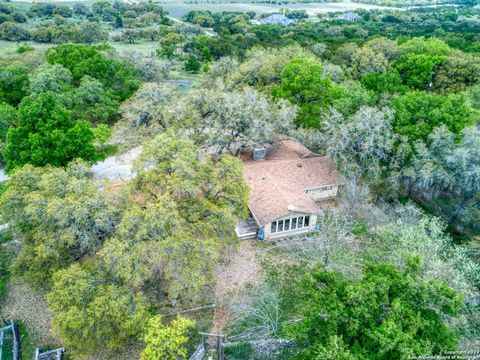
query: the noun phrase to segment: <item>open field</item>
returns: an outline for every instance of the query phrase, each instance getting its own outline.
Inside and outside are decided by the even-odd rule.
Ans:
[[[278,5],[274,4],[258,3],[250,1],[218,1],[200,2],[194,4],[186,2],[182,0],[168,0],[159,2],[170,13],[172,17],[180,18],[190,10],[209,10],[214,12],[231,11],[240,11],[242,12],[253,11],[259,14],[276,12],[282,9],[304,9],[312,16],[321,13],[340,11],[349,11],[357,9],[384,9],[387,7],[367,4],[357,3],[346,1],[335,3],[311,2],[313,3],[295,3]],[[45,2],[64,3],[74,3],[78,2],[87,3],[95,2],[91,0],[45,0]],[[17,0],[11,3],[25,3],[32,2],[31,0]],[[129,2],[136,2],[136,0],[130,0]]]
[[[172,17],[180,18],[190,10],[209,10],[214,12],[229,11],[239,11],[243,12],[252,11],[256,12],[257,14],[277,12],[281,9],[302,9],[306,10],[308,14],[312,16],[321,13],[340,11],[349,11],[357,9],[385,9],[385,7],[358,3],[348,1],[337,3],[304,3],[284,4],[280,5],[248,2],[216,2],[192,4],[179,1],[167,1],[162,3],[165,9],[170,13]]]

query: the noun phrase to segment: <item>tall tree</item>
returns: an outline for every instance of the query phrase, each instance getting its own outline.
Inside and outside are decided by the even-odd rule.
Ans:
[[[470,105],[465,96],[461,95],[455,95],[443,96],[431,93],[415,91],[407,93],[393,100],[391,104],[395,112],[395,120],[393,124],[395,130],[399,135],[406,136],[409,142],[413,144],[417,140],[427,141],[429,136],[435,128],[446,126],[448,129],[456,134],[460,134],[464,127],[473,124],[477,117],[477,113]]]
[[[77,263],[67,269],[59,271],[54,275],[52,291],[47,295],[50,310],[54,314],[52,322],[54,328],[70,351],[76,354],[87,354],[99,349],[119,349],[125,346],[125,342],[129,341],[138,336],[143,327],[143,322],[148,316],[148,304],[145,298],[141,293],[133,294],[123,287],[110,280],[100,269],[90,269]]]
[[[52,167],[39,168],[28,165],[14,173],[8,182],[0,201],[0,209],[3,219],[14,229],[21,247],[13,265],[14,271],[20,276],[37,286],[45,286],[49,284],[51,275],[56,269],[63,268],[89,254],[93,254],[99,245],[113,233],[118,214],[109,204],[105,196],[88,177],[88,169],[83,165],[72,163],[67,169],[51,168]]]
[[[454,133],[449,131],[444,127],[436,129],[430,136],[429,141],[430,145],[417,144],[416,149],[417,155],[412,162],[412,166],[404,171],[410,185],[422,195],[433,195],[444,194],[452,198],[455,204],[454,209],[447,220],[450,225],[454,224],[465,211],[476,209],[480,204],[480,131],[475,127],[469,127],[463,130],[460,142],[456,142]]]
[[[72,85],[72,76],[69,70],[59,65],[45,65],[38,68],[30,78],[30,90],[34,93],[38,93],[50,91],[56,93],[60,93],[68,90]]]
[[[180,358],[185,358],[187,354],[186,346],[188,341],[188,333],[194,325],[194,322],[188,319],[179,316],[168,325],[163,324],[160,316],[154,316],[148,322],[143,339],[145,341],[146,345],[141,354],[141,360],[154,360],[158,359],[171,360],[176,360]]]
[[[335,112],[325,121],[322,144],[326,152],[332,161],[343,171],[351,174],[354,173],[365,175],[375,178],[381,174],[382,167],[390,158],[396,138],[392,128],[393,116],[393,112],[389,108],[381,109],[366,107],[362,107],[357,113],[349,118],[345,118],[340,114]]]
[[[218,89],[204,89],[194,92],[178,112],[176,116],[181,118],[181,121],[187,129],[195,129],[195,138],[202,145],[214,148],[217,158],[225,150],[234,155],[238,154],[240,150],[250,150],[256,147],[261,147],[274,141],[276,134],[286,134],[294,128],[293,121],[297,110],[285,101],[274,102],[254,90],[248,88],[238,91],[227,92],[222,89],[221,84],[217,84]]]
[[[410,258],[404,270],[399,272],[394,266],[385,264],[366,266],[363,277],[358,281],[350,281],[343,278],[339,273],[327,271],[320,268],[311,271],[300,281],[298,306],[303,316],[302,320],[288,327],[287,333],[295,340],[301,349],[297,358],[321,359],[328,354],[337,354],[342,359],[398,359],[425,354],[439,354],[446,350],[456,350],[458,335],[447,327],[444,318],[457,316],[463,305],[461,295],[442,282],[421,280],[421,263],[419,258]]]
[[[6,102],[12,105],[18,105],[23,98],[28,94],[29,84],[28,69],[24,67],[8,67],[4,68],[0,67],[0,101]]]
[[[103,83],[106,87],[113,90],[121,101],[132,95],[138,88],[140,84],[137,70],[120,61],[104,56],[101,51],[105,47],[100,47],[68,44],[49,49],[47,56],[48,63],[61,65],[71,71],[74,81],[78,82],[83,76],[87,75],[97,79]]]
[[[99,254],[112,274],[130,288],[137,291],[147,284],[154,284],[166,294],[171,301],[177,301],[184,298],[195,297],[211,276],[212,264],[219,256],[225,247],[236,240],[234,229],[237,217],[244,217],[246,213],[247,188],[242,178],[240,160],[230,156],[223,156],[217,163],[211,159],[198,160],[196,147],[191,141],[175,136],[171,133],[163,133],[145,146],[136,166],[137,175],[132,182],[131,195],[132,204],[118,225],[116,237],[108,242]]]
[[[11,172],[26,164],[38,166],[52,165],[57,166],[64,166],[69,162],[78,158],[88,161],[95,161],[98,156],[93,145],[94,137],[93,131],[89,123],[81,121],[74,122],[71,118],[69,113],[60,103],[56,95],[50,92],[31,95],[23,100],[18,109],[18,121],[17,126],[10,128],[7,134],[4,155],[7,171]]]
[[[321,110],[328,108],[340,94],[340,89],[327,77],[323,77],[323,67],[317,62],[304,58],[296,58],[289,63],[282,72],[280,85],[273,90],[273,95],[278,98],[284,98],[299,106],[300,110],[295,122],[300,126],[305,127],[318,127],[320,124],[320,116]]]
[[[447,55],[451,52],[448,45],[439,39],[433,38],[426,39],[417,37],[410,40],[401,45],[403,55],[396,61],[394,65],[402,77],[405,84],[416,89],[422,90],[433,87],[433,80],[440,66],[445,63]]]

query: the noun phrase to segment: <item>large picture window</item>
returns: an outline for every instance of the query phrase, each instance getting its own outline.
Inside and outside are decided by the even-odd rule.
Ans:
[[[283,232],[291,230],[304,228],[309,227],[310,223],[310,215],[300,216],[294,217],[287,219],[278,220],[271,223],[271,233]]]

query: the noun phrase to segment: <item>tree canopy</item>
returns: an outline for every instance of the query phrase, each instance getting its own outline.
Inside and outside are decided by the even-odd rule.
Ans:
[[[327,77],[323,74],[324,69],[319,63],[305,58],[296,58],[291,61],[283,70],[281,74],[281,82],[279,86],[273,90],[273,95],[276,97],[284,98],[299,106],[300,111],[296,118],[296,122],[299,126],[306,127],[318,127],[320,124],[320,114],[321,110],[326,109],[340,95],[340,89]]]
[[[143,327],[144,320],[148,317],[148,303],[142,294],[133,294],[126,289],[112,281],[100,271],[85,270],[80,264],[74,264],[70,268],[59,271],[54,275],[52,291],[47,296],[50,310],[54,313],[53,324],[55,330],[60,333],[64,342],[73,353],[80,354],[90,353],[93,349],[118,349],[124,346],[125,342],[130,340],[139,334]]]
[[[463,307],[462,296],[442,282],[421,280],[421,263],[419,258],[410,258],[402,272],[393,266],[384,264],[366,266],[362,279],[351,282],[338,273],[317,268],[307,273],[300,283],[299,308],[303,309],[303,319],[299,322],[289,326],[287,332],[301,347],[305,347],[296,358],[325,359],[330,357],[345,359],[397,359],[424,354],[441,354],[444,350],[456,350],[456,334],[445,324],[444,317],[456,316]]]
[[[138,88],[140,83],[136,69],[130,67],[119,61],[103,55],[101,51],[105,47],[99,47],[80,45],[62,45],[49,50],[47,56],[48,63],[62,65],[72,73],[73,80],[77,82],[86,75],[97,79],[108,88],[113,90],[120,100],[124,100],[133,94]]]
[[[73,121],[69,113],[60,103],[56,95],[50,92],[33,94],[23,100],[18,109],[18,118],[16,126],[11,127],[7,134],[4,155],[7,171],[11,172],[26,164],[31,164],[37,166],[51,165],[56,166],[65,166],[69,162],[77,158],[92,162],[98,158],[96,150],[93,145],[94,135],[90,124],[83,121]]]
[[[50,281],[52,273],[59,268],[63,268],[86,255],[94,253],[103,240],[113,233],[117,216],[115,210],[110,206],[105,197],[88,177],[87,170],[84,165],[73,163],[65,169],[47,167],[41,168],[28,165],[13,174],[1,198],[0,207],[2,218],[21,234],[22,248],[13,265],[15,272],[36,286],[46,286]]]
[[[429,136],[435,128],[444,126],[457,135],[467,126],[472,125],[477,117],[477,112],[470,105],[463,95],[456,95],[442,96],[437,94],[414,91],[401,96],[392,101],[392,106],[395,111],[394,129],[400,135],[406,136],[410,142],[414,142],[418,140],[427,141]]]

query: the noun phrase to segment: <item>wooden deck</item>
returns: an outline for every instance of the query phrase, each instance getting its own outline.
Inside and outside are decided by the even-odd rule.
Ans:
[[[241,240],[255,239],[256,237],[256,233],[258,229],[258,226],[255,221],[252,217],[250,217],[246,219],[238,222],[235,230],[238,238]]]

